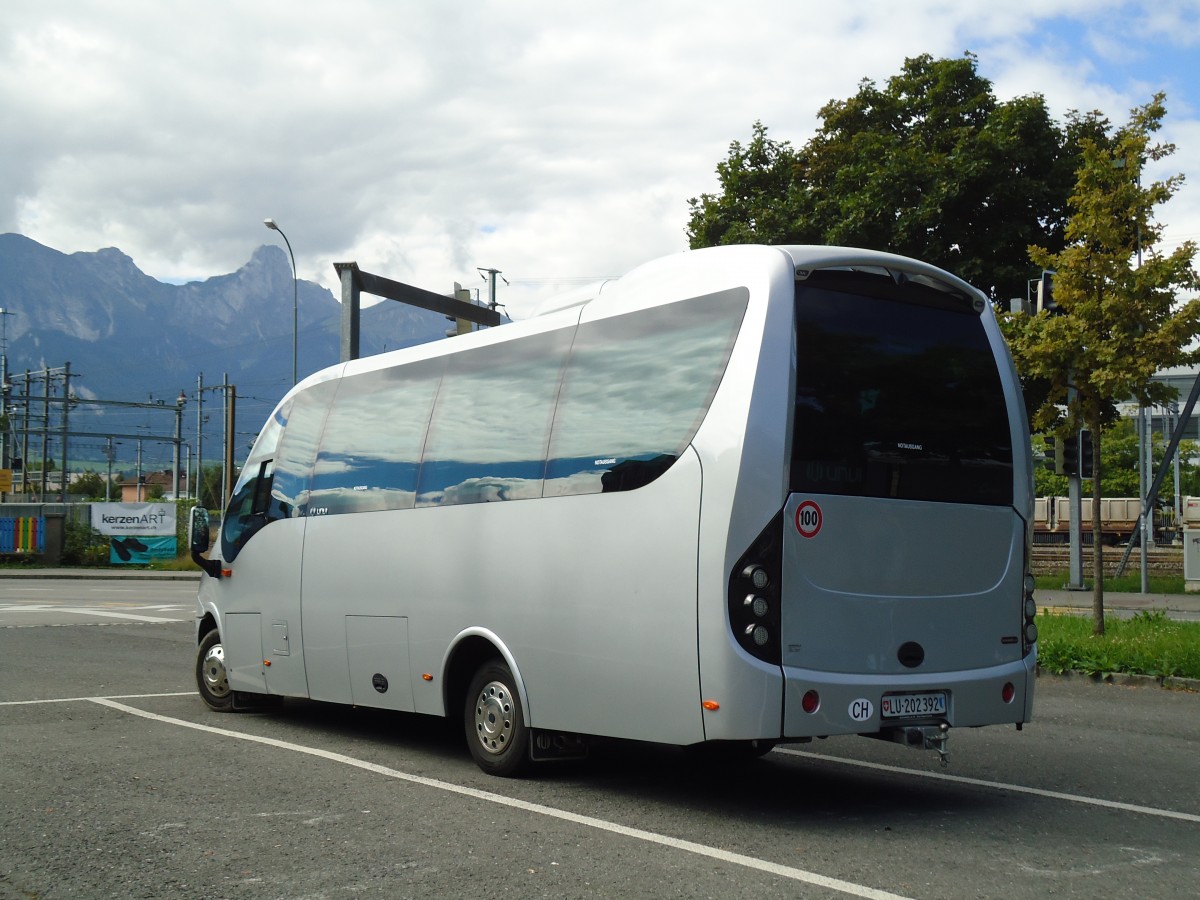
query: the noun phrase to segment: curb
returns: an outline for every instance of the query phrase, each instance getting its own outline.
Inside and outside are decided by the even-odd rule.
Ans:
[[[168,581],[190,581],[199,579],[200,572],[184,572],[141,570],[76,569],[0,569],[0,579],[23,580],[141,580]]]
[[[1038,666],[1038,677],[1049,677],[1070,680],[1086,680],[1091,682],[1133,687],[1155,687],[1171,690],[1200,693],[1200,679],[1195,679],[1172,676],[1155,676],[1117,672],[1090,673],[1072,669],[1062,673],[1051,673]]]

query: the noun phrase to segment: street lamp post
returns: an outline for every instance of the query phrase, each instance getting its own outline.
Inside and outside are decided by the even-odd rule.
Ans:
[[[293,385],[297,384],[297,324],[298,316],[296,264],[290,243],[286,235],[272,218],[264,219],[264,225],[270,229],[278,232],[283,238],[287,247],[293,272],[293,330],[292,353],[292,369]]]

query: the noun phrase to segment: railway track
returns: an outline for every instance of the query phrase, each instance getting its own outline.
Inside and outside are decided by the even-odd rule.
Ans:
[[[1040,545],[1034,544],[1031,566],[1035,575],[1043,575],[1066,570],[1069,566],[1069,548],[1064,545]],[[1148,570],[1156,574],[1182,575],[1183,571],[1183,552],[1181,547],[1151,547],[1148,551]],[[1125,552],[1125,547],[1103,547],[1103,558],[1105,574],[1112,575]],[[1134,548],[1126,567],[1126,573],[1138,571],[1140,563],[1139,549]],[[1090,571],[1092,563],[1092,547],[1083,547],[1084,572]]]

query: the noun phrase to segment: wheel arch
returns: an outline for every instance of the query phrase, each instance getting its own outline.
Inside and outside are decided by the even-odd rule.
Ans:
[[[531,718],[529,698],[521,673],[509,648],[495,633],[483,628],[469,628],[459,633],[451,643],[443,660],[442,697],[446,717],[458,716],[463,708],[470,683],[476,672],[489,660],[502,660],[512,674],[521,704],[524,723],[528,728],[531,724]]]
[[[211,611],[206,611],[197,621],[196,634],[195,636],[197,645],[202,642],[207,633],[214,630],[219,630],[219,625],[215,614]]]

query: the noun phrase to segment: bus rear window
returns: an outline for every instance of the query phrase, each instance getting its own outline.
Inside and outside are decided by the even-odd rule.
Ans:
[[[897,284],[889,277],[829,271],[796,285],[797,377],[790,483],[793,492],[818,493],[1005,506],[1012,503],[1013,456],[1009,420],[999,373],[980,315],[972,309],[971,300],[911,282]]]

